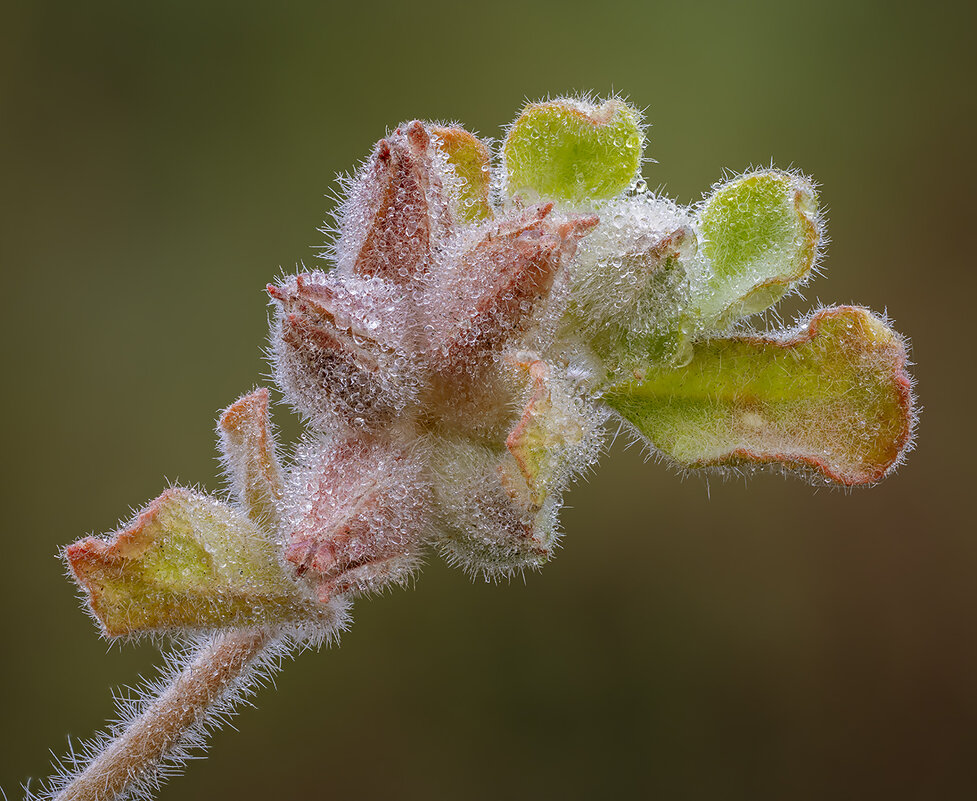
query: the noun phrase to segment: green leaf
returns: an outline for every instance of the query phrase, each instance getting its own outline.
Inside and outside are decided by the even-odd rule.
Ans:
[[[838,307],[820,311],[791,336],[718,338],[698,344],[692,361],[684,368],[649,370],[638,380],[613,386],[602,399],[664,454],[686,467],[777,463],[788,467],[813,468],[831,481],[847,486],[878,482],[898,462],[910,443],[914,417],[910,380],[906,372],[906,351],[902,339],[868,310],[856,307]]]
[[[65,556],[77,581],[88,594],[91,608],[108,636],[176,630],[295,623],[321,619],[330,611],[302,593],[278,561],[277,548],[251,521],[227,504],[183,488],[170,488],[140,512],[131,524],[106,539],[86,538],[67,547]]]
[[[776,302],[791,288],[807,278],[816,260],[822,227],[818,214],[816,191],[807,179],[785,172],[766,170],[744,175],[717,187],[700,207],[698,218],[703,270],[693,284],[693,302],[705,327],[726,327],[741,318],[764,310]]]
[[[581,100],[561,99],[527,105],[509,130],[503,149],[505,159],[508,195],[532,203],[541,198],[578,202],[612,197],[628,187],[639,171],[644,143],[639,113],[620,100],[611,98],[599,106]]]
[[[493,216],[489,200],[490,176],[490,153],[488,147],[471,133],[461,128],[453,127],[433,127],[432,132],[439,148],[445,154],[448,164],[453,168],[461,183],[456,211],[460,218],[467,222],[474,222]]]

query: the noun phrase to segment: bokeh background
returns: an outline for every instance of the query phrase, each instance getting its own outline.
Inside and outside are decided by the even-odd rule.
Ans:
[[[263,378],[267,280],[313,258],[338,172],[351,169],[398,120],[454,118],[495,137],[527,98],[581,90],[627,93],[652,121],[646,178],[682,202],[694,202],[723,172],[759,164],[793,165],[820,180],[832,238],[823,277],[784,309],[787,318],[823,302],[855,302],[885,311],[911,339],[923,412],[917,450],[898,474],[874,489],[843,494],[768,475],[732,482],[680,478],[619,442],[595,475],[570,493],[564,550],[543,572],[505,586],[477,583],[433,560],[413,590],[360,602],[342,648],[300,656],[190,771],[165,787],[160,799],[418,798],[941,799],[977,797],[977,527],[973,522],[973,391],[975,19],[964,2],[600,2],[201,3],[7,2],[0,13],[0,263],[3,272],[0,640],[0,784],[13,799],[22,780],[47,775],[51,749],[63,753],[66,735],[86,736],[111,712],[109,688],[135,681],[159,660],[153,644],[106,647],[78,606],[54,553],[81,534],[106,531],[174,479],[218,490],[213,430],[215,412]],[[276,416],[288,437],[298,431],[286,408]]]

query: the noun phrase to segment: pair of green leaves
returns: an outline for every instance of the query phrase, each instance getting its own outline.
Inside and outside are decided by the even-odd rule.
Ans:
[[[883,320],[861,307],[838,307],[819,311],[794,331],[767,336],[722,335],[740,320],[767,309],[811,276],[824,234],[814,186],[800,175],[770,169],[751,172],[718,185],[692,213],[689,224],[668,223],[653,235],[636,225],[633,246],[592,267],[578,284],[572,327],[582,331],[608,371],[601,398],[659,451],[683,467],[770,464],[814,469],[830,482],[849,486],[876,482],[897,464],[911,441],[914,414],[905,343]],[[610,201],[638,176],[643,139],[639,115],[617,99],[596,106],[574,99],[527,105],[510,130],[503,148],[509,191],[514,195],[553,197],[572,207],[587,202],[608,213],[601,226],[628,227],[627,213],[637,219],[647,205],[668,203],[652,196]],[[665,285],[673,286],[671,297],[662,297]],[[642,318],[652,307],[653,325]]]

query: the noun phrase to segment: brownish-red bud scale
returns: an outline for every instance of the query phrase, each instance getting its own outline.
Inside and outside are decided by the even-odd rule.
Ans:
[[[416,391],[411,385],[410,354],[416,347],[411,339],[413,329],[404,323],[411,317],[410,303],[396,288],[377,279],[365,280],[320,273],[312,275],[300,275],[281,286],[268,286],[268,292],[279,305],[273,340],[276,376],[289,401],[319,429],[330,429],[338,426],[375,427],[391,419],[409,404]]]
[[[286,532],[289,542],[284,557],[295,566],[297,574],[312,582],[322,602],[342,593],[370,591],[391,582],[404,583],[416,567],[429,530],[429,487],[425,472],[427,451],[422,441],[409,442],[370,434],[350,434],[313,440],[301,448],[286,497],[293,499],[286,513]]]
[[[553,204],[547,203],[532,207],[488,226],[458,260],[435,277],[424,301],[429,337],[429,360],[435,371],[443,376],[474,376],[510,342],[525,333],[542,301],[550,294],[560,267],[572,258],[577,242],[598,223],[594,216],[562,218],[552,216]]]
[[[390,136],[378,142],[370,159],[356,180],[341,213],[340,237],[337,249],[341,267],[360,277],[378,277],[406,287],[433,268],[440,247],[449,234],[451,223],[448,199],[445,195],[437,149],[423,123],[414,121],[396,129]]]

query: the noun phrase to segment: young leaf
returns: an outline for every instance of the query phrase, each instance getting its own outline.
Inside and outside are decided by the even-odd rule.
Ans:
[[[279,561],[276,547],[253,523],[227,504],[183,488],[170,488],[150,504],[130,524],[107,539],[87,538],[68,546],[64,554],[77,581],[88,594],[90,606],[108,637],[148,632],[282,624],[321,620],[333,612],[300,592]]]
[[[717,187],[699,209],[698,220],[704,271],[693,284],[693,303],[706,327],[723,328],[741,318],[768,308],[791,288],[808,276],[814,264],[821,235],[816,193],[810,182],[800,176],[773,170],[765,170],[744,175]]]
[[[689,300],[688,268],[696,258],[697,240],[688,215],[676,205],[645,193],[638,197],[609,202],[601,208],[601,220],[594,232],[584,239],[572,267],[574,279],[570,304],[564,323],[567,335],[583,339],[599,358],[610,382],[622,380],[636,368],[649,364],[683,364],[691,354],[690,333],[694,328],[684,319]]]
[[[279,505],[284,494],[281,471],[277,458],[268,410],[269,390],[262,388],[241,398],[224,411],[218,422],[218,430],[221,440],[222,453],[233,496],[251,518],[268,531],[276,531],[280,524]]]
[[[820,311],[792,335],[775,338],[750,336],[709,340],[698,345],[691,363],[680,369],[651,369],[633,382],[614,385],[602,399],[639,430],[658,450],[687,467],[776,463],[789,467],[811,467],[831,481],[847,486],[878,482],[900,459],[910,441],[914,419],[913,404],[904,343],[880,318],[859,307],[837,307]]]
[[[627,188],[640,168],[644,139],[639,113],[620,100],[611,98],[599,106],[576,99],[561,99],[527,105],[509,130],[503,147],[508,194],[528,202],[548,198],[576,203],[612,197]]]

